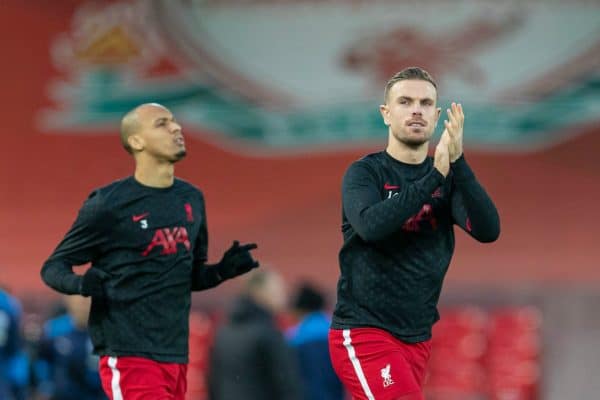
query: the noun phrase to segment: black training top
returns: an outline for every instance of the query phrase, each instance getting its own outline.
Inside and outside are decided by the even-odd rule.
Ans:
[[[81,278],[74,274],[72,266],[91,262],[92,266],[108,273],[110,278],[104,283],[105,299],[93,298],[89,321],[90,334],[97,354],[113,356],[141,356],[159,361],[185,363],[188,356],[188,323],[192,290],[199,290],[215,286],[221,282],[214,268],[203,265],[207,259],[207,230],[204,199],[199,189],[178,178],[169,188],[151,188],[138,183],[132,176],[93,191],[82,207],[74,224],[42,268],[42,278],[49,286],[64,294],[78,294]]]
[[[499,234],[499,218],[494,204],[479,183],[463,157],[451,164],[451,171],[446,179],[433,166],[433,159],[428,157],[423,163],[416,165],[399,162],[384,151],[368,155],[352,164],[343,178],[342,199],[343,206],[342,227],[344,243],[339,254],[341,274],[337,289],[338,297],[331,328],[377,327],[388,331],[401,340],[412,343],[430,339],[432,326],[439,318],[437,307],[443,281],[453,253],[455,244],[453,224],[457,224],[478,241],[487,242],[495,240]]]

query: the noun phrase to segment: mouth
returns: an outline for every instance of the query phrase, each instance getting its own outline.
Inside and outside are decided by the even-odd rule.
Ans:
[[[421,128],[426,126],[426,125],[425,121],[417,120],[407,121],[407,126],[415,128]]]

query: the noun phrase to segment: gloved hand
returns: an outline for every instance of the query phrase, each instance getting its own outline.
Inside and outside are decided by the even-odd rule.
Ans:
[[[259,263],[251,257],[250,250],[258,248],[255,243],[240,245],[239,241],[235,240],[230,248],[224,253],[223,257],[216,267],[219,275],[223,280],[232,278],[238,276],[258,267]]]
[[[94,298],[103,298],[105,294],[104,293],[104,281],[108,279],[110,275],[107,273],[97,268],[91,267],[87,271],[82,277],[80,282],[79,291],[82,296],[86,297],[91,296]]]

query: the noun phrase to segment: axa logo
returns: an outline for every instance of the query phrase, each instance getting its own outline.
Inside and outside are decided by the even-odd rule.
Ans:
[[[160,254],[163,255],[175,254],[178,250],[178,244],[182,244],[188,252],[191,247],[187,230],[185,227],[174,227],[172,228],[160,228],[156,230],[150,243],[142,253],[142,256],[147,256],[156,247],[161,248]]]
[[[381,376],[383,380],[383,386],[384,388],[394,384],[394,382],[391,376],[391,365],[387,364],[385,368],[381,369]]]

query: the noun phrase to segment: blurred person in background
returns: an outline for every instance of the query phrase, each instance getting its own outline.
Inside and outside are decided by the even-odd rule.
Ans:
[[[21,305],[19,301],[7,292],[4,288],[0,287],[0,399],[13,400],[25,400],[27,392],[27,386],[29,382],[29,360],[23,348],[23,342],[21,332]]]
[[[227,320],[217,331],[210,353],[208,373],[208,391],[210,400],[229,400],[233,399],[256,400],[302,400],[300,380],[296,361],[275,320],[275,316],[286,308],[287,301],[284,283],[280,275],[271,270],[254,271],[248,278],[243,293],[233,304]]]
[[[63,297],[67,313],[51,319],[45,323],[38,350],[38,355],[34,369],[36,375],[38,387],[38,399],[67,400],[98,400],[107,399],[102,387],[98,371],[98,356],[93,354],[93,348],[87,327],[90,304],[89,298],[75,295]]]
[[[236,240],[217,264],[207,265],[208,238],[204,197],[200,189],[174,176],[174,164],[186,157],[186,147],[181,127],[167,107],[154,103],[140,105],[126,114],[121,121],[121,144],[136,162],[134,174],[93,191],[83,205],[74,224],[42,268],[41,275],[46,284],[62,294],[92,296],[89,329],[95,353],[100,355],[100,373],[104,390],[111,399],[183,399],[186,392],[191,292],[215,287],[226,280],[245,273],[259,266],[250,253],[256,244],[241,245]],[[91,263],[91,267],[82,275],[76,274],[72,267]]]
[[[432,326],[439,318],[437,303],[454,248],[454,224],[480,242],[491,242],[497,239],[500,229],[498,213],[492,201],[478,181],[463,155],[463,131],[464,115],[461,105],[453,103],[447,112],[444,130],[432,158],[428,156],[428,146],[441,112],[437,105],[437,85],[431,76],[422,68],[412,67],[399,72],[388,81],[380,111],[388,131],[388,144],[386,150],[368,155],[353,163],[345,173],[342,186],[342,228],[344,241],[339,256],[341,274],[338,282],[337,299],[329,338],[332,361],[337,374],[355,399],[401,400],[423,399],[422,384],[431,349],[430,341]]]
[[[288,340],[295,350],[300,372],[303,382],[305,400],[343,400],[345,395],[342,384],[332,368],[328,345],[328,334],[331,321],[330,314],[325,311],[326,306],[325,297],[319,289],[306,281],[298,287],[292,299],[292,311],[299,318],[299,322],[287,332]]]

